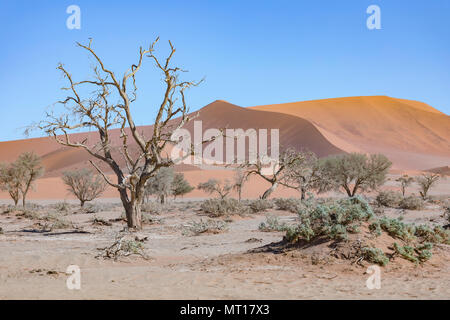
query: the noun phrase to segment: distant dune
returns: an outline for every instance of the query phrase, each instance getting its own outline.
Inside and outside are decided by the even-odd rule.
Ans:
[[[418,170],[450,164],[450,117],[426,104],[415,101],[393,98],[385,96],[369,96],[367,97],[355,97],[328,99],[251,107],[250,109],[255,110],[283,113],[300,117],[306,119],[315,125],[329,141],[339,148],[346,151],[359,151],[371,153],[381,152],[387,155],[394,163],[394,168]]]
[[[351,97],[279,104],[243,108],[221,100],[214,101],[196,112],[196,121],[202,120],[203,131],[209,128],[250,129],[279,129],[281,149],[292,147],[298,149],[309,149],[321,157],[346,152],[384,153],[393,161],[396,172],[446,167],[450,164],[450,117],[426,104],[420,102],[393,98],[382,96],[372,97]],[[14,161],[21,152],[33,151],[42,157],[46,169],[45,180],[52,179],[61,175],[62,171],[75,168],[90,167],[89,161],[91,157],[85,150],[62,147],[51,138],[39,138],[0,142],[0,162]],[[184,164],[176,167],[177,171],[191,172],[187,175],[194,185],[198,182],[199,168],[193,165]],[[98,141],[96,132],[71,134],[72,141],[87,139],[92,144]],[[199,176],[225,178],[231,176],[223,170],[216,170]],[[111,130],[113,146],[120,147],[119,130]],[[152,126],[143,126],[138,129],[149,138],[152,131]],[[185,126],[193,135],[193,121]],[[120,164],[124,166],[123,158],[115,151]],[[105,164],[101,166],[106,172],[111,172]],[[136,150],[138,146],[131,144],[131,151]],[[261,181],[253,180],[261,188]],[[46,186],[45,197],[50,196]],[[202,196],[196,192],[194,196]],[[109,192],[108,196],[115,194]]]

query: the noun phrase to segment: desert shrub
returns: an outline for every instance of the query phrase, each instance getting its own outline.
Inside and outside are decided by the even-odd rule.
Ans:
[[[330,239],[343,240],[347,239],[347,233],[358,232],[358,228],[362,221],[366,221],[374,216],[373,212],[368,202],[358,196],[331,202],[320,203],[314,200],[305,201],[305,209],[299,212],[299,218],[300,222],[297,226],[288,228],[286,235],[287,241],[296,241],[299,239],[310,241],[318,237],[324,237]]]
[[[182,196],[190,192],[195,189],[194,187],[189,184],[187,180],[184,179],[184,174],[182,173],[175,173],[174,178],[172,184],[172,193],[175,199],[178,196]]]
[[[402,199],[399,204],[399,208],[403,209],[412,210],[419,210],[423,208],[424,206],[424,201],[420,198],[416,196],[412,195]]]
[[[280,223],[278,217],[267,215],[266,218],[266,222],[261,222],[258,228],[259,230],[264,232],[281,231],[287,231],[288,227],[285,223]]]
[[[208,199],[201,204],[201,210],[206,213],[213,217],[217,217],[225,215],[236,214],[243,214],[250,213],[250,209],[235,199]]]
[[[57,211],[58,212],[62,213],[66,213],[70,212],[71,208],[71,205],[68,203],[64,201],[65,202],[59,202],[52,205],[51,207]]]
[[[37,211],[29,209],[21,209],[17,215],[27,219],[33,220],[37,220],[41,219],[41,217],[39,213]]]
[[[100,205],[96,204],[89,203],[85,205],[84,205],[81,210],[84,213],[90,214],[93,213],[97,213],[102,211],[102,207]]]
[[[415,253],[414,247],[406,245],[407,246],[403,246],[396,244],[398,243],[393,243],[394,251],[405,259],[412,262],[417,263],[419,262],[419,260]]]
[[[398,219],[394,219],[383,217],[369,225],[369,229],[374,232],[380,235],[382,230],[388,233],[392,237],[401,239],[405,241],[410,241],[415,239],[415,226],[413,225],[404,223]]]
[[[362,249],[362,253],[365,260],[370,262],[375,263],[381,266],[386,266],[389,262],[389,258],[386,257],[386,256],[381,249],[376,248],[372,247],[365,247],[363,248]]]
[[[300,199],[290,198],[278,198],[274,200],[275,206],[276,206],[278,210],[282,210],[287,211],[294,213],[298,213],[300,210],[306,208]]]
[[[384,206],[387,207],[391,207],[393,208],[398,206],[402,199],[402,195],[401,194],[397,192],[387,191],[380,191],[376,197],[376,201],[378,205]]]
[[[183,235],[188,236],[200,235],[200,234],[208,232],[213,233],[218,233],[223,231],[226,230],[227,226],[226,222],[207,219],[209,220],[203,221],[204,220],[197,221],[193,221],[189,224],[184,226],[184,229],[182,233]]]
[[[254,213],[260,212],[273,208],[273,204],[272,201],[265,199],[258,199],[253,201],[252,201],[249,206]]]
[[[436,226],[432,228],[426,225],[420,225],[415,228],[415,235],[423,240],[427,242],[434,243],[439,243],[450,244],[450,231],[446,230],[440,226]]]
[[[144,212],[152,214],[157,214],[157,215],[161,214],[166,210],[167,210],[166,206],[163,205],[159,203],[153,202],[146,202],[148,203],[143,203],[141,207],[141,211]]]
[[[147,198],[151,195],[156,195],[158,198],[161,204],[165,203],[168,196],[172,194],[173,190],[173,182],[175,177],[175,173],[173,168],[169,167],[162,167],[157,171],[155,175],[150,178],[146,183],[145,188],[145,194]]]

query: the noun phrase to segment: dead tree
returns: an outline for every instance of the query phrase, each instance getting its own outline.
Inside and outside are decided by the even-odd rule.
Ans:
[[[146,49],[140,48],[137,63],[131,65],[130,69],[126,71],[121,79],[110,69],[104,63],[91,46],[91,42],[87,45],[76,43],[79,47],[87,51],[95,62],[93,79],[76,81],[62,63],[57,68],[67,80],[69,85],[62,89],[71,93],[62,101],[58,101],[67,109],[62,114],[48,113],[46,119],[38,124],[38,128],[44,131],[62,145],[75,148],[82,148],[98,161],[91,163],[109,185],[117,189],[126,213],[128,228],[141,229],[141,206],[144,196],[144,187],[148,179],[156,174],[160,168],[173,166],[179,159],[173,159],[162,153],[166,146],[171,143],[171,133],[182,127],[190,120],[188,107],[185,98],[185,90],[199,84],[199,82],[179,81],[180,68],[171,66],[171,60],[176,50],[169,40],[170,52],[165,61],[161,61],[153,54],[158,38]],[[137,127],[132,115],[132,107],[137,95],[136,74],[140,71],[145,58],[150,58],[163,76],[164,86],[164,93],[157,112],[152,132],[146,136]],[[86,138],[76,140],[68,134],[79,129],[87,131],[92,129],[98,132],[98,141],[91,141]],[[112,181],[96,162],[105,162],[118,178],[116,182]],[[112,143],[111,130],[117,126],[121,132],[119,145]],[[119,158],[124,159],[127,168],[121,168]],[[137,151],[130,150],[130,144],[137,146]]]

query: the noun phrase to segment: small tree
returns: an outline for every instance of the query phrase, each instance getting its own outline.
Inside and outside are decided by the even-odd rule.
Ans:
[[[0,189],[8,192],[14,202],[15,206],[17,206],[20,197],[20,193],[21,183],[19,172],[18,172],[16,167],[10,164],[0,164]]]
[[[164,204],[166,201],[166,199],[173,191],[174,171],[171,167],[164,167],[159,169],[157,173],[152,177],[148,180],[145,189],[146,195],[157,195],[158,198],[161,204]]]
[[[235,172],[233,184],[233,188],[238,194],[238,199],[240,203],[242,196],[242,190],[244,185],[248,178],[248,176],[245,171],[241,168],[239,168],[239,167],[235,169]]]
[[[176,173],[173,180],[172,187],[172,193],[174,197],[175,200],[177,196],[182,196],[190,192],[195,189],[195,188],[190,185],[184,178],[184,174],[180,173]]]
[[[75,171],[67,171],[63,172],[62,180],[69,188],[68,190],[71,192],[79,199],[81,207],[84,207],[85,202],[91,201],[99,197],[106,189],[107,185],[103,178],[99,175],[95,175],[91,170],[87,169],[83,169]]]
[[[313,152],[304,151],[298,153],[296,159],[287,167],[285,175],[283,177],[281,184],[287,187],[292,188],[299,191],[301,195],[301,199],[304,200],[307,192],[310,190],[317,188],[318,182],[320,178],[319,175],[319,171],[318,160],[316,156]]]
[[[239,167],[247,169],[246,175],[249,176],[254,174],[259,176],[271,184],[271,185],[263,194],[260,198],[263,199],[267,199],[283,180],[283,178],[287,168],[288,168],[295,162],[298,157],[298,152],[294,149],[290,148],[280,154],[278,161],[274,162],[271,162],[269,167],[265,165],[261,158],[258,156],[255,163],[246,162]]]
[[[436,173],[428,173],[420,176],[416,178],[416,182],[419,184],[420,188],[420,193],[421,197],[425,200],[427,197],[429,191],[437,182],[440,178],[440,175]]]
[[[217,193],[220,197],[222,199],[226,198],[226,196],[230,193],[233,188],[233,187],[229,182],[227,179],[223,184],[218,180],[216,179],[210,179],[206,182],[202,183],[199,184],[197,188],[206,192],[209,194]]]
[[[41,159],[35,153],[31,152],[27,152],[20,155],[13,165],[20,181],[20,191],[22,195],[22,203],[25,208],[26,202],[26,197],[33,184],[37,179],[43,175],[44,169],[41,163]]]
[[[363,191],[374,190],[385,182],[388,171],[392,164],[383,154],[373,154],[369,156],[365,154],[354,153],[344,154],[330,156],[321,160],[320,167],[320,174],[319,191],[321,192],[333,189],[339,190],[340,188],[344,189],[349,197],[353,197],[359,190]]]
[[[414,181],[414,178],[412,177],[410,177],[406,174],[403,175],[397,179],[395,180],[398,182],[400,182],[401,188],[401,190],[403,197],[405,196],[407,187]]]

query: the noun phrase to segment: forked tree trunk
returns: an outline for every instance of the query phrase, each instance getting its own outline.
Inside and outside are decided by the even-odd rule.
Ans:
[[[306,191],[305,188],[301,187],[300,189],[301,195],[301,199],[302,201],[305,200]]]
[[[277,187],[278,186],[278,182],[274,182],[276,183],[273,183],[271,187],[265,191],[263,195],[262,194],[261,199],[267,199],[271,194]]]

